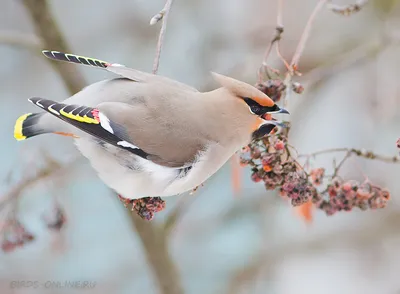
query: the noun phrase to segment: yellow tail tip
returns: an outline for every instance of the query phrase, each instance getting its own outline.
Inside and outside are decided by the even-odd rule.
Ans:
[[[16,121],[14,128],[14,138],[19,141],[27,139],[25,138],[27,137],[23,135],[23,123],[26,119],[26,118],[32,114],[33,113],[26,113],[28,114],[21,115]]]

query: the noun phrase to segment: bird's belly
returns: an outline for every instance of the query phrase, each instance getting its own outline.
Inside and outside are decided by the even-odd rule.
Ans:
[[[114,153],[118,148],[110,145],[106,148],[91,138],[87,138],[81,137],[80,139],[76,139],[75,143],[80,152],[88,159],[93,169],[97,172],[98,176],[106,185],[125,198],[134,199],[153,196],[159,196],[164,193],[165,188],[177,175],[177,171],[166,167],[159,166],[146,160],[129,153],[129,158],[123,160]],[[154,167],[148,166],[150,164],[154,165]]]
[[[180,194],[190,190],[200,185],[221,168],[224,163],[231,157],[236,150],[228,150],[219,146],[215,146],[208,148],[185,176],[179,178],[179,170],[175,168],[171,168],[158,165],[150,161],[143,159],[132,154],[133,160],[137,167],[135,168],[125,164],[121,164],[114,155],[102,147],[96,142],[92,140],[84,138],[80,138],[75,141],[78,148],[83,155],[90,161],[91,165],[97,172],[100,179],[109,187],[125,198],[134,199],[145,197],[165,197]]]

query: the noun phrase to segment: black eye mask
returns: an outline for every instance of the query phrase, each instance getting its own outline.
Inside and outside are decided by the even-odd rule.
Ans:
[[[249,107],[251,112],[256,115],[261,116],[265,114],[265,113],[278,111],[279,109],[279,107],[275,104],[271,107],[263,106],[259,104],[253,100],[249,98],[243,98],[243,99]]]

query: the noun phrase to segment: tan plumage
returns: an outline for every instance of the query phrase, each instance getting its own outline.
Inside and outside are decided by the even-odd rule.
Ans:
[[[17,120],[14,136],[18,139],[23,139],[44,133],[64,133],[79,136],[75,143],[82,154],[87,157],[99,176],[106,184],[124,197],[133,199],[151,196],[170,196],[185,192],[199,185],[210,177],[239,149],[250,142],[252,135],[262,133],[264,129],[270,130],[278,123],[261,119],[264,113],[286,112],[275,105],[269,97],[252,86],[234,79],[213,72],[214,79],[222,86],[214,91],[202,93],[191,87],[165,77],[153,75],[118,65],[94,59],[51,51],[44,51],[45,55],[50,58],[100,67],[123,77],[97,82],[87,87],[61,103],[39,98],[32,98],[31,101],[48,112],[25,116]]]

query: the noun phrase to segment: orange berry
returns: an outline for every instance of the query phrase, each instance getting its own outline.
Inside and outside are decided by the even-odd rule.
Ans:
[[[269,165],[265,165],[264,164],[263,169],[265,172],[270,172],[272,169],[273,168]]]

